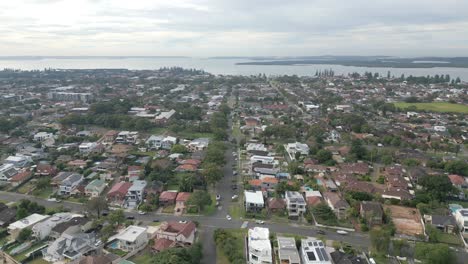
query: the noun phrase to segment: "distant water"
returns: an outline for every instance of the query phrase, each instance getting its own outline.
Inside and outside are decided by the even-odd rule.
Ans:
[[[337,75],[355,72],[361,73],[368,72],[378,72],[381,76],[386,76],[389,70],[393,76],[399,77],[401,74],[417,76],[422,76],[440,74],[448,74],[453,78],[460,77],[463,81],[468,81],[468,68],[447,68],[443,67],[429,68],[377,68],[332,65],[325,64],[307,65],[236,65],[237,62],[247,62],[250,60],[244,59],[219,59],[197,58],[152,58],[86,58],[80,59],[74,58],[60,59],[54,58],[32,59],[4,59],[0,60],[0,69],[7,68],[30,70],[36,69],[41,70],[46,68],[67,69],[86,69],[109,68],[124,68],[134,70],[148,70],[176,66],[188,68],[202,69],[210,73],[216,74],[233,75],[255,75],[259,74],[274,75],[289,75],[310,76],[315,75],[317,70],[333,69]]]

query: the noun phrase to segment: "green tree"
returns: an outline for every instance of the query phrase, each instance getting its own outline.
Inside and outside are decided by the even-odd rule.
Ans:
[[[190,174],[183,174],[179,181],[179,192],[192,192],[195,184],[195,180],[194,175]]]
[[[188,205],[196,207],[198,210],[198,212],[200,212],[205,208],[203,207],[207,206],[211,205],[213,201],[212,200],[210,195],[207,191],[201,190],[197,190],[191,194],[189,199],[187,203],[188,203]]]
[[[187,148],[185,146],[178,144],[174,144],[176,145],[173,145],[171,149],[171,153],[185,153],[187,152]]]
[[[328,150],[322,149],[323,150],[319,150],[316,155],[317,160],[321,163],[324,163],[332,159],[332,152]]]
[[[415,252],[415,258],[423,261],[423,263],[432,264],[436,264],[457,263],[455,253],[451,250],[447,244],[438,244],[420,243],[416,243]]]
[[[117,226],[122,224],[124,223],[126,218],[125,217],[124,211],[119,209],[120,210],[115,210],[111,211],[107,217],[108,221],[113,225]]]
[[[39,179],[36,184],[36,189],[41,190],[43,190],[49,187],[50,187],[51,178],[49,177],[43,177]]]
[[[459,192],[452,184],[449,178],[445,175],[439,175],[437,176],[427,176],[419,180],[419,184],[423,187],[424,192],[433,200],[444,202],[450,196]]]
[[[108,208],[107,202],[104,197],[93,197],[95,198],[91,198],[86,205],[87,208],[90,213],[95,212],[98,218],[100,218],[102,212]]]
[[[375,229],[370,231],[370,239],[372,248],[377,252],[381,254],[387,254],[389,249],[390,243],[390,234],[388,231],[381,229]]]
[[[357,159],[364,159],[367,155],[367,149],[362,145],[362,141],[357,139],[355,140],[353,140],[351,146],[350,153],[355,155]]]
[[[205,163],[203,166],[202,175],[207,183],[210,184],[214,185],[215,184],[223,177],[223,173],[221,169],[218,164],[212,163]]]
[[[16,240],[21,243],[27,241],[31,239],[32,231],[30,228],[25,228],[20,231]]]

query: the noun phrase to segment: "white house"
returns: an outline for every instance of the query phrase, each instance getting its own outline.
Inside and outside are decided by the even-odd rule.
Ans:
[[[53,228],[59,224],[69,221],[75,217],[84,217],[81,215],[77,215],[70,213],[57,213],[45,220],[36,224],[32,227],[33,235],[33,237],[37,238],[38,240],[42,240],[48,237],[50,234]]]
[[[245,200],[244,202],[246,211],[249,212],[260,212],[265,206],[264,199],[263,195],[261,191],[249,191],[245,190],[244,193]]]
[[[95,142],[84,142],[79,145],[79,152],[85,154],[91,153],[93,151],[97,148],[98,144]]]
[[[176,137],[168,136],[160,136],[152,135],[147,139],[146,144],[150,149],[163,149],[170,150],[175,143],[176,145],[177,139]]]
[[[252,155],[254,156],[250,157],[250,162],[251,164],[255,163],[270,164],[274,164],[275,162],[275,158],[270,156],[264,156]]]
[[[439,132],[444,132],[448,129],[444,126],[434,126],[433,129],[434,131]]]
[[[269,228],[256,227],[248,230],[248,263],[253,264],[260,264],[273,263],[272,256],[272,248],[271,243],[269,239]]]
[[[301,239],[301,246],[300,253],[303,264],[332,264],[331,258],[328,252],[326,252],[325,246],[322,241],[312,237],[308,237],[307,239]]]
[[[286,191],[285,194],[286,207],[288,212],[289,217],[298,217],[306,212],[306,203],[304,198],[299,192],[291,191]]]
[[[128,208],[134,208],[138,206],[143,200],[144,196],[144,192],[147,185],[147,182],[144,180],[135,180],[130,188],[129,188],[126,196],[125,205]]]
[[[460,230],[460,233],[464,236],[462,237],[468,238],[468,209],[463,208],[458,210],[454,213],[454,216],[456,220],[458,226]]]
[[[116,244],[118,249],[128,252],[132,252],[141,248],[147,245],[148,241],[147,228],[138,226],[131,225],[126,228],[113,237],[109,238],[109,242],[110,241],[116,240]]]
[[[8,182],[10,178],[17,174],[18,172],[18,171],[13,164],[4,164],[0,166],[0,182]]]
[[[287,152],[290,159],[291,160],[295,160],[296,154],[297,153],[298,153],[302,156],[305,156],[309,154],[309,148],[307,144],[299,143],[300,142],[297,142],[293,143],[289,143],[285,145],[286,152]]]
[[[34,213],[9,225],[8,227],[8,231],[11,236],[11,237],[15,239],[23,229],[27,228],[31,228],[36,224],[49,218],[49,216],[47,215],[42,215],[35,213]]]
[[[13,164],[15,167],[20,168],[24,167],[33,162],[32,158],[31,157],[20,154],[16,154],[15,156],[10,156],[5,159],[4,163],[7,164]]]
[[[35,134],[33,138],[35,142],[36,141],[41,142],[47,139],[55,137],[54,136],[54,134],[46,132],[39,132]]]
[[[62,195],[70,195],[71,192],[74,191],[83,180],[83,176],[81,174],[77,174],[75,173],[70,175],[62,181],[59,187],[59,194]]]

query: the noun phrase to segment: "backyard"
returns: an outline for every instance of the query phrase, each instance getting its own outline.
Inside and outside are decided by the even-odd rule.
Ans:
[[[463,113],[468,113],[468,106],[466,105],[449,103],[445,102],[441,102],[421,103],[414,103],[398,102],[394,104],[397,108],[406,109],[413,106],[418,110],[428,111],[433,112],[442,112]]]

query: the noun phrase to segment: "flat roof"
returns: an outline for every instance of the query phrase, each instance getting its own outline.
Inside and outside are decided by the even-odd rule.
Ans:
[[[147,228],[145,227],[143,227],[131,225],[132,226],[129,226],[125,229],[115,236],[112,238],[116,239],[130,242],[134,242],[142,233],[146,233]]]
[[[30,215],[29,216],[17,221],[13,223],[8,226],[8,229],[12,230],[17,229],[23,229],[31,226],[45,219],[49,218],[49,216],[47,215],[42,215],[35,213]]]
[[[264,204],[264,202],[263,195],[261,191],[254,191],[256,192],[248,191],[244,191],[245,199],[245,200],[247,203]]]

